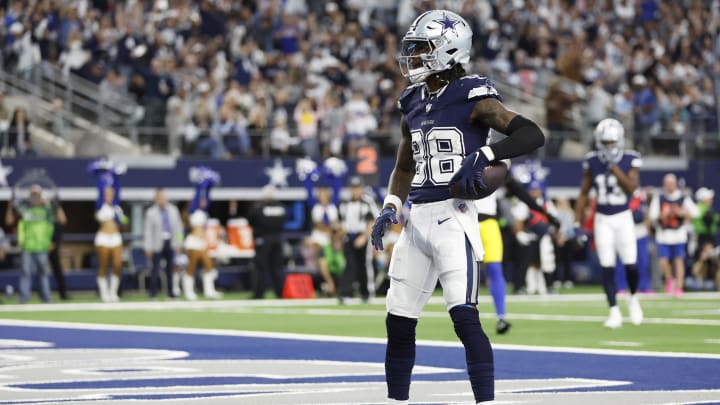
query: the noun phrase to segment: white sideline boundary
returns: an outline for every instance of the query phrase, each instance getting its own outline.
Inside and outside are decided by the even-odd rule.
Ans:
[[[271,332],[241,331],[234,330],[147,326],[123,325],[45,321],[16,320],[0,319],[0,325],[26,327],[113,331],[159,333],[193,334],[198,335],[270,338],[294,340],[305,340],[327,342],[341,342],[379,344],[385,344],[386,340],[382,338],[371,338],[325,335]],[[590,354],[620,356],[711,359],[720,360],[720,354],[714,354],[675,352],[632,351],[627,350],[566,347],[533,346],[513,344],[493,344],[493,348],[497,350],[510,350],[521,351]],[[461,343],[429,340],[417,340],[418,345],[437,347],[462,347]],[[3,333],[0,329],[0,338]]]

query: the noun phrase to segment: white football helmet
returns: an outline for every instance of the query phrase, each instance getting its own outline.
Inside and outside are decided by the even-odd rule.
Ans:
[[[423,82],[429,75],[449,69],[458,63],[465,63],[469,62],[473,33],[468,23],[460,16],[453,12],[445,10],[432,10],[422,14],[414,20],[409,29],[402,39],[401,52],[398,61],[401,73],[413,83]]]
[[[595,130],[595,142],[597,150],[602,154],[616,158],[622,154],[624,143],[624,129],[621,123],[615,119],[607,118],[599,122]]]

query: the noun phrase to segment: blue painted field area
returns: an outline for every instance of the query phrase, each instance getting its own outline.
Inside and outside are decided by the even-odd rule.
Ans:
[[[147,401],[172,400],[176,403],[217,396],[245,399],[229,403],[256,403],[248,398],[267,397],[258,403],[276,403],[271,395],[290,392],[287,387],[295,386],[322,391],[339,384],[373,384],[373,402],[383,389],[384,344],[377,340],[336,341],[330,338],[249,334],[239,332],[176,330],[164,331],[160,328],[134,329],[113,326],[111,331],[95,326],[87,330],[77,326],[61,327],[25,326],[0,323],[0,403],[44,403],[53,397],[55,401],[88,402],[87,393],[101,393],[102,400],[119,401],[142,398]],[[709,391],[720,402],[720,356],[683,357],[619,354],[622,352],[592,353],[523,350],[495,348],[496,378],[500,391],[539,395],[548,390],[557,393],[617,393],[684,391]],[[449,383],[459,386],[467,385],[464,367],[464,352],[460,346],[445,343],[418,346],[414,385],[422,387],[424,382],[434,382],[439,386]],[[346,397],[342,394],[332,394],[334,402],[356,403],[357,393]],[[554,382],[565,380],[602,382],[559,385]],[[444,403],[439,397],[431,401],[423,398],[422,403]],[[707,395],[697,399],[710,404]],[[448,401],[469,400],[462,396]]]

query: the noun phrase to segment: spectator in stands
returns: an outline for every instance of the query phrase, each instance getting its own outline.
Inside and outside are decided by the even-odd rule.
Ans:
[[[160,265],[161,261],[165,260],[165,272],[169,298],[175,298],[176,287],[179,283],[177,275],[174,271],[176,254],[179,254],[183,238],[183,227],[178,208],[174,204],[169,203],[164,189],[158,188],[156,192],[153,205],[146,211],[144,223],[144,244],[145,254],[152,263],[152,268],[150,278],[150,298],[155,299],[158,290]],[[194,291],[187,291],[193,287],[184,282],[183,290],[187,299],[194,297]]]
[[[27,111],[25,108],[16,108],[12,116],[8,130],[8,147],[14,152],[17,157],[32,157],[38,155],[32,144],[31,135],[32,125],[29,119]]]
[[[32,185],[29,191],[29,199],[16,206],[13,205],[14,195],[8,202],[5,219],[8,225],[14,225],[17,220],[18,243],[22,253],[22,274],[20,280],[20,303],[24,304],[29,300],[32,288],[32,280],[36,275],[39,279],[41,299],[45,302],[51,302],[49,276],[50,272],[48,254],[52,244],[53,224],[56,220],[62,222],[66,221],[65,213],[60,206],[49,201],[43,194],[43,189],[38,185]]]
[[[578,99],[574,94],[564,88],[563,83],[559,80],[555,80],[551,82],[549,90],[545,99],[545,114],[546,124],[549,130],[550,139],[548,147],[552,146],[559,150],[564,140],[569,137],[569,134],[575,130],[572,124],[572,120],[570,114],[571,110]]]
[[[588,92],[586,107],[586,117],[590,126],[595,127],[602,120],[608,117],[613,105],[613,97],[604,89],[604,82],[601,78],[597,78],[593,83]]]
[[[656,239],[658,246],[658,259],[665,281],[665,292],[669,295],[682,296],[685,277],[685,262],[688,236],[685,221],[698,217],[698,209],[690,197],[685,195],[682,190],[678,188],[677,177],[671,173],[665,175],[663,179],[663,191],[652,199],[649,209],[649,217],[656,225]]]
[[[287,126],[287,120],[285,116],[281,115],[276,115],[274,119],[273,126],[270,134],[269,145],[271,156],[285,156],[289,154],[293,145],[297,144],[297,138],[291,136],[290,132]]]
[[[221,139],[224,149],[233,156],[245,156],[250,154],[250,140],[247,129],[247,119],[241,110],[235,110],[233,106],[226,102],[219,108],[219,119],[213,125],[211,131]]]
[[[353,91],[351,99],[346,102],[344,106],[346,117],[346,131],[345,136],[348,156],[356,156],[357,149],[377,128],[377,120],[373,114],[370,106],[361,92],[357,91]]]
[[[321,112],[321,124],[319,136],[322,154],[324,158],[331,156],[342,156],[342,150],[345,127],[345,115],[340,103],[340,99],[338,95],[330,93],[324,97]],[[397,110],[396,105],[394,109]]]
[[[3,135],[3,145],[0,145],[0,147],[5,147],[4,143],[6,140],[4,134],[6,132],[10,125],[11,116],[8,110],[5,105],[5,93],[0,90],[0,131]]]
[[[634,128],[634,119],[633,96],[632,90],[626,83],[622,83],[619,87],[617,92],[613,97],[613,105],[612,114],[622,123],[624,128]]]
[[[659,133],[659,110],[656,97],[647,80],[642,74],[637,74],[632,78],[633,94],[633,102],[635,130],[635,137],[634,141],[636,145],[643,145],[645,150],[650,150],[650,136]]]
[[[187,83],[196,89],[203,82],[213,89],[212,95],[190,94],[192,104],[211,104],[210,122],[216,120],[217,97],[224,93],[231,78],[248,88],[270,81],[291,88],[287,104],[294,107],[303,97],[312,97],[319,102],[330,91],[338,95],[353,89],[371,95],[378,84],[365,85],[386,78],[397,81],[397,70],[392,56],[397,48],[397,37],[416,14],[432,6],[432,2],[334,2],[300,1],[268,2],[202,2],[180,1],[167,8],[167,2],[147,1],[115,2],[115,7],[74,7],[67,0],[51,2],[6,2],[4,66],[7,70],[27,75],[42,61],[99,79],[114,74],[111,65],[127,80],[124,91],[130,90],[147,109],[161,108],[153,94],[162,87],[151,72],[158,59],[166,65],[166,74],[174,84]],[[524,2],[525,7],[515,8],[512,2],[444,1],[437,4],[466,16],[482,40],[476,42],[475,63],[489,68],[489,74],[506,83],[518,78],[525,88],[544,98],[555,71],[563,78],[581,86],[583,80],[602,78],[605,90],[615,96],[627,78],[640,75],[660,84],[667,93],[672,87],[686,103],[680,108],[691,116],[689,126],[709,131],[717,126],[717,110],[712,85],[720,49],[714,46],[714,24],[707,24],[707,16],[715,15],[712,1],[698,3],[618,0],[613,2],[561,1]],[[163,125],[162,118],[149,114],[146,123]],[[372,105],[374,115],[381,117],[382,102]],[[664,120],[654,130],[673,131]],[[287,120],[289,129],[297,127],[292,115]],[[396,88],[391,98],[396,99],[402,89]],[[254,115],[247,109],[250,123]]]
[[[276,191],[274,186],[268,185],[262,189],[263,200],[254,204],[249,211],[248,220],[253,230],[255,249],[254,266],[252,276],[253,299],[259,299],[264,298],[266,286],[266,278],[269,274],[272,281],[274,291],[277,298],[282,298],[283,284],[283,266],[284,258],[282,253],[283,249],[283,232],[286,219],[286,210],[284,204],[276,199]]]
[[[294,111],[293,115],[297,128],[297,135],[300,140],[300,144],[305,156],[315,159],[320,157],[319,141],[318,137],[319,125],[319,117],[315,105],[315,101],[310,98],[305,98],[299,102]]]

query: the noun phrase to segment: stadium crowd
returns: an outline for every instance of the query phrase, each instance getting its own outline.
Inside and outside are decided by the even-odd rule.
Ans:
[[[615,116],[635,132],[635,146],[647,153],[657,140],[717,133],[716,89],[719,71],[718,1],[599,0],[585,1],[541,0],[336,1],[300,0],[153,0],[29,0],[0,2],[4,24],[0,28],[3,67],[25,77],[48,62],[100,85],[103,91],[129,94],[146,109],[141,126],[152,129],[147,134],[166,134],[170,145],[179,145],[182,153],[215,157],[250,156],[264,153],[318,156],[353,156],[358,146],[370,140],[390,154],[399,132],[395,100],[404,86],[395,61],[399,36],[415,15],[432,8],[445,8],[459,12],[469,21],[476,35],[472,69],[545,98],[546,126],[560,141],[569,136],[583,140],[588,128],[606,116]],[[21,153],[26,145],[10,145]]]

